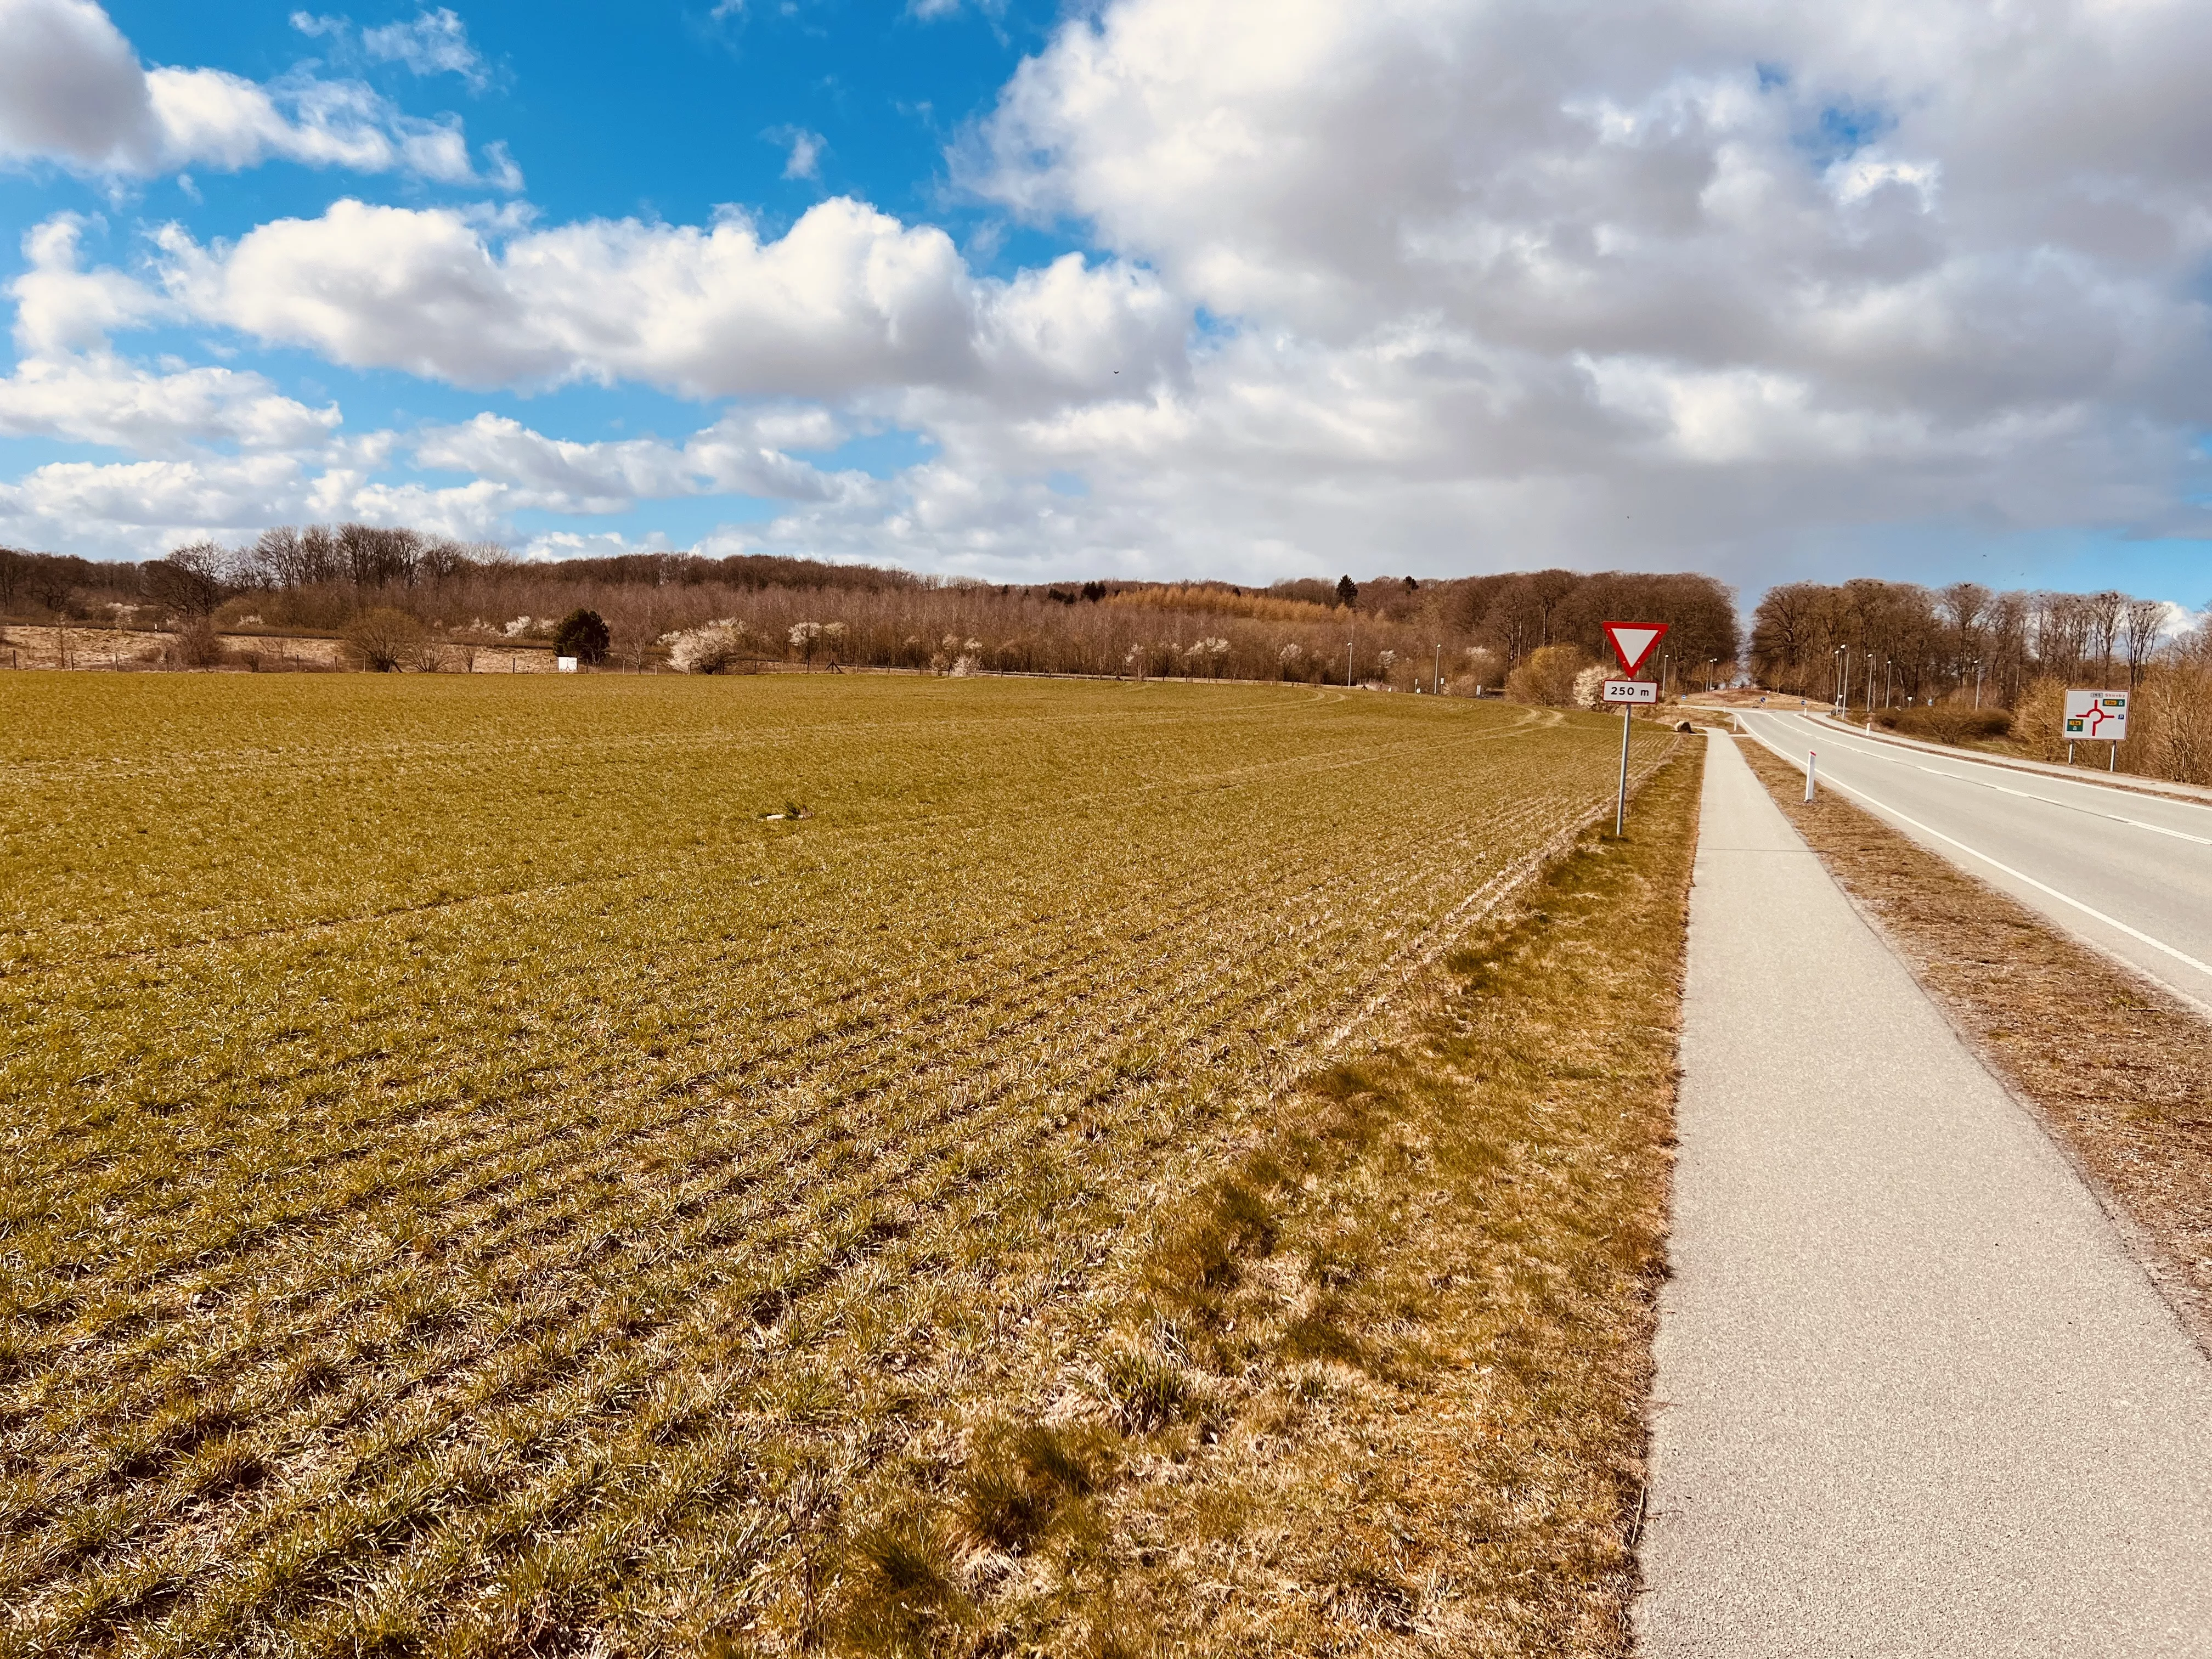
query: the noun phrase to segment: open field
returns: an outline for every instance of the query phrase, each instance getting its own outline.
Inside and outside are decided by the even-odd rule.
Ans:
[[[1589,978],[1607,919],[1640,882],[1662,899],[1635,947],[1663,979],[1678,945],[1692,765],[1667,768],[1647,845],[1579,854],[1548,913],[1507,925],[1498,906],[1612,798],[1613,722],[1466,702],[1261,688],[902,680],[21,675],[0,681],[0,1129],[8,1139],[0,1200],[0,1645],[21,1653],[1008,1650],[1009,1632],[1056,1632],[1052,1651],[1230,1641],[1267,1613],[1418,1646],[1450,1623],[1482,1651],[1608,1644],[1625,1569],[1592,1540],[1620,1518],[1662,1167],[1671,994]],[[1176,1559],[1140,1517],[1220,1482],[1224,1445],[1295,1447],[1454,1350],[1424,1327],[1457,1288],[1480,1352],[1450,1361],[1460,1420],[1492,1478],[1472,1571],[1448,1595],[1391,1550],[1304,1586]],[[1526,1053],[1472,1040],[1508,963],[1588,983],[1586,1024]],[[1423,1202],[1459,1249],[1498,1259],[1421,1262]],[[1272,1511],[1250,1494],[1209,1510],[1209,1538]],[[1606,1068],[1635,1060],[1631,1105],[1591,1106]],[[1694,744],[1639,727],[1639,775]],[[1331,1244],[1333,1193],[1373,1224]]]

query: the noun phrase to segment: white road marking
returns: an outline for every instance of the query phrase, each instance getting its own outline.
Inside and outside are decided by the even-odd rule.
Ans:
[[[2199,836],[2095,808],[2063,802],[2034,793],[2006,787],[1995,782],[1900,758],[1862,743],[1847,744],[1850,752],[1942,778],[2038,802],[2055,808],[2119,823],[2149,832],[2212,847],[2212,837]],[[2075,787],[2094,788],[2098,786],[2075,783]],[[2073,780],[2056,779],[2053,782],[2073,783]],[[1836,735],[1824,731],[1823,737]]]
[[[1943,842],[2112,928],[2211,978],[2211,965],[2098,909],[1880,801],[1855,787],[1831,778],[1831,784],[1887,815]],[[1793,765],[1798,764],[1794,757],[1762,735],[1757,740]]]

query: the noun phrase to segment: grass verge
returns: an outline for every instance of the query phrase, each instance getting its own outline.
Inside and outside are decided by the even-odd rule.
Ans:
[[[1448,960],[1435,990],[1367,1054],[1309,1077],[1247,1132],[1242,1153],[1151,1231],[1116,1289],[1037,1331],[1025,1395],[952,1423],[859,1492],[837,1587],[839,1646],[882,1653],[1626,1654],[1645,1439],[1642,1413],[1663,1251],[1681,964],[1700,769],[1694,750],[1666,765],[1641,791],[1631,839],[1587,836],[1521,904]]]
[[[1959,1030],[2016,1092],[2030,1102],[2130,1234],[2146,1265],[2202,1343],[2212,1347],[2212,1026],[2148,982],[1831,791],[1805,804],[1801,772],[1754,741],[1742,741],[1741,751],[1782,809],[1863,912],[1873,919]]]

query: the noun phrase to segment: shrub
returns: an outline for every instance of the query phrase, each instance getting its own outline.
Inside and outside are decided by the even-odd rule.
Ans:
[[[371,672],[395,672],[404,667],[421,667],[429,647],[428,634],[422,623],[409,613],[387,607],[379,607],[357,615],[341,632],[347,653],[356,665]]]
[[[708,674],[723,673],[747,667],[756,653],[746,624],[732,617],[664,636],[663,643],[669,647],[671,665],[680,672]]]
[[[1977,708],[1952,706],[1921,707],[1876,712],[1876,723],[1903,736],[1950,744],[2005,738],[2013,733],[2014,716],[2002,708]]]
[[[606,660],[611,643],[611,633],[608,624],[596,611],[579,607],[567,614],[556,628],[553,643],[557,655],[575,657],[583,665],[596,665]]]
[[[173,649],[174,660],[181,666],[195,669],[205,669],[218,666],[226,660],[226,653],[214,629],[204,617],[197,617],[187,622],[178,629]]]
[[[1566,708],[1573,704],[1577,678],[1589,663],[1588,657],[1576,647],[1564,644],[1540,647],[1522,660],[1507,678],[1506,695],[1521,702]]]

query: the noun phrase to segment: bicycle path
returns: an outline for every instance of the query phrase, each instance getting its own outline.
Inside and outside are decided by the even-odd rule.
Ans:
[[[1669,1283],[1662,1299],[1638,1637],[1650,1659],[1910,1656],[2212,1656],[2212,1371],[2063,1154],[1957,1037],[1902,964],[1858,916],[1724,736],[1711,738],[1691,917]]]

